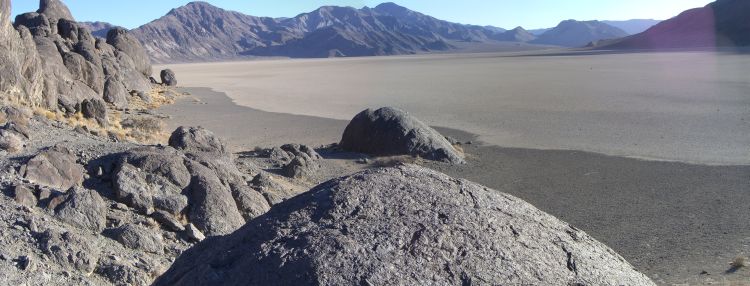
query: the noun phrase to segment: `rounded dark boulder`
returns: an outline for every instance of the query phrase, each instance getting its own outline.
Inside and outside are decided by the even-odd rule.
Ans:
[[[368,109],[356,115],[345,129],[340,145],[344,150],[369,154],[378,156],[407,155],[417,156],[431,160],[460,164],[464,163],[463,155],[453,147],[447,139],[435,130],[408,113],[399,109],[390,107],[386,107],[375,110]]]
[[[162,83],[167,86],[177,86],[177,81],[175,73],[170,69],[166,69],[161,71],[160,75]]]
[[[655,285],[646,276],[638,272],[618,254],[585,233],[515,197],[463,180],[458,180],[419,166],[406,165],[395,168],[369,170],[327,182],[301,195],[277,205],[267,214],[251,221],[233,234],[205,241],[182,254],[169,270],[156,281],[154,285]]]

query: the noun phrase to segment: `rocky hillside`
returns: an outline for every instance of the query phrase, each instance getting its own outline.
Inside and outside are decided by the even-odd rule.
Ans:
[[[372,8],[357,9],[349,7],[326,6],[291,18],[278,18],[256,17],[222,9],[203,2],[193,2],[169,12],[166,16],[135,29],[133,33],[145,46],[153,60],[160,62],[189,61],[200,61],[232,58],[240,56],[330,57],[335,56],[362,56],[408,54],[452,49],[451,41],[478,42],[515,40],[515,37],[504,34],[505,30],[499,28],[474,26],[452,23],[434,18],[391,3],[385,3]],[[517,39],[525,39],[524,35]]]
[[[567,20],[562,22],[554,28],[543,33],[536,39],[530,42],[537,44],[554,45],[568,47],[582,47],[592,42],[607,39],[614,39],[624,37],[628,35],[625,31],[598,21],[585,21]]]
[[[750,13],[750,2],[742,0],[719,0],[704,7],[688,10],[673,18],[662,22],[642,33],[618,40],[599,43],[598,48],[605,49],[655,49],[733,47],[745,47],[750,46],[750,21],[748,17]]]

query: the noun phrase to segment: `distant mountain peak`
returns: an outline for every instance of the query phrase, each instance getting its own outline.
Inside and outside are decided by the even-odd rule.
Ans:
[[[375,7],[376,9],[385,10],[399,10],[403,11],[405,10],[409,10],[408,8],[401,6],[393,2],[386,2],[380,4]]]

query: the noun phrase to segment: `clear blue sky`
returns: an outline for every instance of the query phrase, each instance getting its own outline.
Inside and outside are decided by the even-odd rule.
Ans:
[[[707,0],[394,0],[396,4],[442,19],[466,24],[491,25],[506,28],[522,26],[528,29],[552,27],[562,20],[570,19],[585,20],[623,20],[637,18],[668,19],[687,9],[704,6],[713,1]],[[130,28],[134,28],[164,15],[171,9],[192,2],[188,0],[65,0],[77,21],[92,21],[99,20]],[[313,10],[320,6],[327,5],[349,6],[360,8],[364,6],[373,7],[382,2],[388,1],[354,0],[208,0],[209,3],[222,8],[256,16],[289,17]],[[34,11],[38,8],[39,0],[12,0],[14,15],[25,12]]]

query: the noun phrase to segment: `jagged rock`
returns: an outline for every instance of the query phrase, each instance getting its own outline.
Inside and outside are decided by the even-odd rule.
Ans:
[[[77,157],[69,150],[62,147],[53,147],[40,153],[29,160],[25,167],[24,178],[37,183],[43,185],[60,189],[64,191],[81,184],[83,180],[84,170],[82,166],[76,163]]]
[[[228,151],[226,145],[219,137],[215,136],[212,132],[200,127],[180,127],[171,134],[169,141],[169,146],[187,153],[207,153],[222,156],[228,155]]]
[[[160,72],[160,75],[162,83],[163,84],[167,86],[177,86],[177,80],[174,72],[170,69],[165,69]]]
[[[117,171],[116,169],[113,183],[115,187],[116,195],[118,200],[134,208],[142,213],[151,213],[157,209],[163,210],[173,214],[181,213],[188,205],[188,198],[182,194],[182,189],[166,178],[162,176],[155,176],[145,172],[127,163],[122,163]]]
[[[232,195],[234,198],[238,210],[244,219],[248,221],[266,213],[270,209],[270,205],[261,193],[254,190],[246,186],[234,186],[232,190]]]
[[[448,162],[455,164],[464,163],[463,155],[458,152],[443,136],[430,127],[409,114],[399,109],[389,107],[385,107],[374,111],[370,109],[364,111],[355,116],[346,128],[341,141],[340,145],[344,150],[381,156],[386,155],[408,155],[419,156],[425,159]]]
[[[113,78],[109,78],[104,85],[103,98],[106,102],[113,104],[117,109],[122,110],[128,107],[128,93],[124,85],[120,82]]]
[[[199,244],[184,253],[153,285],[477,285],[656,285],[612,250],[583,232],[539,210],[519,199],[464,180],[455,179],[428,169],[410,165],[394,168],[370,170],[327,182],[301,195],[276,206],[267,214],[250,222],[235,233]]]
[[[163,239],[158,231],[151,230],[132,224],[126,224],[111,231],[112,237],[126,247],[132,249],[153,253],[163,253]]]
[[[155,211],[151,216],[155,220],[167,229],[173,231],[178,232],[186,230],[184,227],[173,215],[163,211]]]
[[[106,221],[107,207],[104,201],[96,191],[84,189],[76,189],[71,193],[66,195],[66,199],[54,209],[55,215],[58,219],[71,225],[86,229],[98,233],[102,231],[106,225]]]
[[[122,28],[117,27],[110,30],[107,35],[107,43],[119,50],[129,55],[135,65],[136,70],[146,77],[152,74],[152,68],[148,56],[139,41],[134,37],[128,33],[128,31]]]
[[[72,232],[66,232],[62,233],[51,230],[47,230],[37,237],[39,244],[41,250],[55,262],[68,268],[77,270],[87,274],[92,274],[97,265],[101,249],[99,245],[95,241],[91,241]]]
[[[188,237],[197,241],[202,241],[206,238],[204,234],[194,225],[192,224],[188,224],[185,230],[186,234]]]
[[[14,133],[18,135],[23,139],[30,139],[31,137],[31,133],[29,129],[24,125],[14,122],[7,122],[4,126],[0,127],[0,130],[8,131]]]
[[[32,190],[27,187],[23,185],[18,185],[14,187],[14,197],[15,201],[21,205],[28,207],[35,207],[37,204],[37,198],[34,194]]]
[[[84,117],[94,119],[102,126],[108,126],[107,108],[103,100],[97,99],[86,99],[81,104],[81,111]]]

